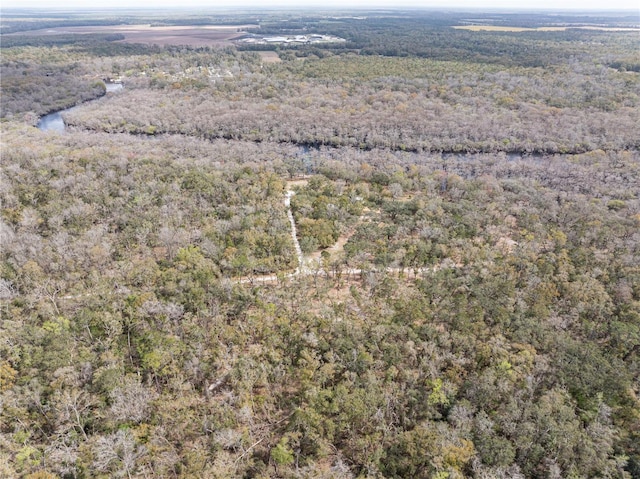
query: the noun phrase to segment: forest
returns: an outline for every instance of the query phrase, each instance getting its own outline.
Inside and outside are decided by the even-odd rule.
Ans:
[[[640,55],[637,18],[628,13],[579,15],[449,13],[432,11],[171,13],[41,14],[17,11],[1,17],[0,176],[0,477],[38,479],[130,478],[437,479],[537,479],[584,478],[640,479]],[[253,24],[246,33],[339,35],[347,41],[339,44],[227,45],[205,46],[131,44],[110,33],[43,35],[28,32],[56,26]],[[62,110],[65,132],[43,131],[36,126],[43,115]],[[453,29],[471,24],[553,29],[511,32]],[[112,78],[124,88],[106,91]],[[582,29],[597,24],[611,29]]]

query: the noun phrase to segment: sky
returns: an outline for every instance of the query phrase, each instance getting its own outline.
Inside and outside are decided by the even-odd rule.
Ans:
[[[302,8],[307,7],[338,8],[423,7],[462,8],[485,9],[498,8],[510,10],[522,9],[543,10],[547,9],[560,10],[634,10],[640,14],[640,0],[480,0],[292,0],[130,0],[0,0],[0,8],[56,8],[73,9],[102,8],[147,8],[158,9],[172,7],[193,8],[245,8],[249,7],[264,8],[275,7]]]

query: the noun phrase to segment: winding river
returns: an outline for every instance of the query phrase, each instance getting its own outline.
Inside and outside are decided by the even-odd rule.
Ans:
[[[37,128],[45,132],[56,132],[61,134],[65,133],[67,127],[63,118],[64,114],[72,111],[80,105],[78,105],[51,113],[40,118],[37,124]],[[300,152],[306,164],[306,174],[312,174],[312,167],[308,159],[306,154],[312,151],[319,151],[321,147],[319,146],[299,145]],[[467,160],[472,159],[478,154],[461,152],[442,152],[440,155],[443,161],[452,158]],[[518,153],[506,153],[507,158],[512,161],[517,160],[521,160],[524,156],[543,159],[544,155],[533,153],[528,154]],[[123,89],[123,84],[119,83],[105,83],[106,89],[106,93],[113,93]],[[301,254],[297,247],[296,249],[300,264],[302,267]],[[420,155],[420,153],[408,153],[413,156]],[[96,99],[87,101],[86,103],[99,100],[101,97]]]
[[[37,128],[44,132],[51,131],[59,133],[64,133],[66,128],[63,118],[64,114],[73,110],[76,106],[57,111],[44,116],[40,118],[37,124]],[[119,83],[106,83],[106,93],[111,93],[122,89],[123,85]],[[89,101],[95,101],[94,99]]]

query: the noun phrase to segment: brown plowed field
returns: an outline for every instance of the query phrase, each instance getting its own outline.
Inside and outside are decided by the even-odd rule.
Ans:
[[[79,34],[102,33],[118,33],[125,36],[124,42],[146,44],[169,45],[210,46],[227,44],[232,40],[243,35],[245,30],[256,25],[211,26],[153,26],[148,25],[124,25],[102,26],[68,27],[45,29],[16,33],[11,35],[39,35]]]

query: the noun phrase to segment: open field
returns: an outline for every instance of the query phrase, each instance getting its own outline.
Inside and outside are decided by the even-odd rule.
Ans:
[[[640,28],[623,28],[611,27],[589,26],[564,26],[542,27],[532,28],[508,26],[486,25],[466,25],[464,26],[453,26],[454,29],[474,31],[514,32],[529,32],[533,31],[544,32],[548,32],[565,31],[569,29],[593,30],[615,32],[640,31]]]
[[[258,53],[264,63],[279,63],[282,61],[276,52],[272,51],[260,51]]]
[[[152,26],[148,24],[135,25],[91,26],[67,27],[60,27],[29,31],[28,35],[41,36],[72,34],[121,34],[125,36],[123,42],[146,44],[169,45],[205,46],[212,45],[220,46],[228,43],[244,34],[244,30],[256,25],[206,26]],[[9,35],[21,35],[26,34],[22,32]]]

